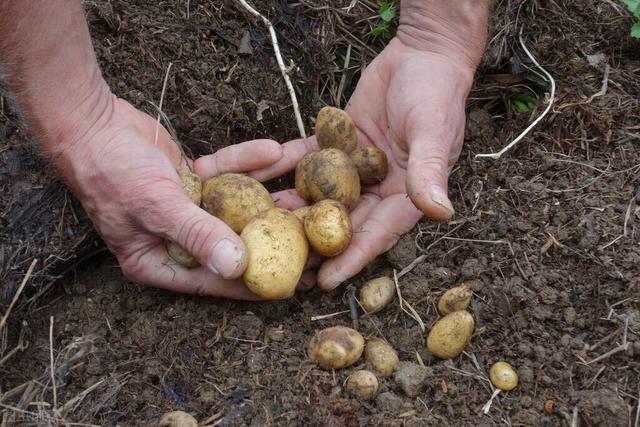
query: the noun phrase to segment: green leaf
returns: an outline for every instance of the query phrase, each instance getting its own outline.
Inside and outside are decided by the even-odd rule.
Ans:
[[[631,36],[635,38],[640,38],[640,21],[634,24],[631,29]]]
[[[640,17],[640,0],[624,0],[624,2],[627,6],[630,11],[637,17]]]
[[[384,3],[383,3],[380,8],[380,12],[379,14],[381,19],[386,22],[391,22],[396,16],[396,11],[394,6],[390,4]]]
[[[529,111],[529,107],[523,102],[518,100],[513,100],[513,102],[512,102],[515,109],[518,113],[523,113]]]

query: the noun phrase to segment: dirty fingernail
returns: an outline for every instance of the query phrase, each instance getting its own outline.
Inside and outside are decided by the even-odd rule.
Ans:
[[[209,269],[213,272],[221,276],[226,279],[235,278],[242,274],[246,263],[246,258],[244,249],[229,239],[221,239],[215,246],[211,254],[209,262]]]
[[[453,215],[455,211],[445,191],[441,187],[436,185],[433,185],[428,188],[428,195],[431,201],[447,212],[449,217]]]

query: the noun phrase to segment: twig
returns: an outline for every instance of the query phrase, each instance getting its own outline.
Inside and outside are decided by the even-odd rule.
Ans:
[[[288,90],[291,99],[298,128],[302,138],[306,138],[306,134],[300,112],[296,95],[280,52],[278,40],[273,26],[269,20],[255,9],[248,4],[246,0],[238,0],[243,7],[253,15],[261,19],[268,28],[270,35],[277,63]]]
[[[154,145],[158,146],[157,145],[159,135],[160,123],[160,113],[162,110],[164,98],[167,86],[170,70],[172,66],[171,61],[168,65],[165,75],[158,108],[158,114],[156,122],[155,134],[154,141]]]
[[[57,406],[57,394],[55,378],[54,360],[53,349],[53,336],[54,316],[51,316],[50,319],[49,335],[50,353],[50,372],[52,384],[53,398],[53,409],[55,413]]]
[[[400,307],[406,314],[417,322],[423,333],[427,330],[425,326],[424,323],[419,315],[408,302],[403,299],[398,282],[398,279],[395,268],[393,271],[394,275],[394,281],[399,301]],[[407,309],[403,308],[406,304]]]
[[[595,93],[588,98],[587,103],[591,103],[596,97],[600,97],[605,95],[607,93],[610,68],[609,64],[605,64],[605,68],[604,75],[601,88],[597,93]]]
[[[497,397],[501,390],[497,388],[496,388],[490,398],[482,408],[483,415],[487,415],[489,412],[494,399]]]
[[[607,358],[620,352],[625,351],[627,350],[630,344],[631,343],[627,342],[623,344],[622,344],[615,348],[591,360],[583,364],[588,365],[595,363],[599,361]]]
[[[576,404],[573,409],[572,419],[571,423],[571,427],[578,427],[578,405]]]
[[[7,310],[0,321],[0,331],[1,331],[7,320],[12,310],[24,288],[32,273],[38,260],[37,258],[34,258],[23,279]]]
[[[522,48],[529,58],[542,73],[546,76],[550,83],[551,87],[551,92],[547,106],[540,116],[535,119],[526,129],[511,142],[504,147],[503,149],[496,153],[477,154],[474,158],[491,158],[497,161],[504,154],[524,138],[548,113],[551,109],[555,100],[556,84],[554,79],[550,73],[546,69],[542,67],[526,46],[522,37],[523,27],[521,27],[519,35],[519,40]]]
[[[329,318],[348,313],[351,311],[349,310],[346,310],[338,312],[322,315],[316,316],[311,317],[311,321],[316,321],[325,319]]]
[[[335,105],[340,106],[341,102],[342,94],[343,96],[349,66],[352,47],[352,43],[349,43],[345,56],[345,59],[343,69],[343,73],[341,77],[337,92],[335,101]]]

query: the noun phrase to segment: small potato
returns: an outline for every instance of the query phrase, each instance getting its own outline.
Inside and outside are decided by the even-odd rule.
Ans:
[[[282,299],[292,295],[299,281],[308,257],[308,245],[302,224],[294,214],[284,209],[278,208],[271,208],[253,218],[246,226],[240,235],[248,251],[248,265],[243,276],[245,284],[251,292],[265,299]]]
[[[321,255],[329,257],[335,256],[343,252],[349,245],[352,235],[352,226],[349,215],[345,207],[340,203],[333,200],[323,200],[311,207],[304,219],[304,226],[306,237],[313,248]]]
[[[501,390],[505,391],[509,391],[514,389],[518,384],[518,376],[517,374],[511,365],[505,362],[496,362],[490,369],[489,375],[490,379],[494,386]]]
[[[376,371],[380,372],[383,376],[388,377],[393,374],[399,361],[398,353],[385,341],[376,338],[368,341],[364,349],[365,360],[371,364]]]
[[[181,411],[175,411],[164,414],[161,418],[158,423],[158,427],[198,427],[198,423],[196,419],[191,415],[185,412]]]
[[[375,147],[362,147],[353,151],[350,156],[358,171],[361,183],[364,185],[373,185],[382,182],[386,177],[388,170],[388,162],[385,152]]]
[[[327,199],[337,200],[350,210],[355,207],[360,196],[360,181],[357,170],[349,156],[339,149],[326,149],[316,152],[307,153],[301,160],[296,169],[296,190],[301,197],[316,202]]]
[[[396,289],[393,280],[388,277],[381,277],[367,281],[360,290],[360,302],[362,306],[367,313],[374,313],[382,309],[394,300],[396,293]]]
[[[308,350],[310,359],[319,366],[324,369],[340,369],[351,365],[357,361],[362,355],[364,347],[364,339],[361,334],[353,329],[342,326],[337,326],[324,329],[316,333],[309,343]]]
[[[439,313],[443,316],[455,311],[466,310],[469,306],[471,301],[472,293],[471,287],[467,285],[463,285],[447,290],[440,298],[437,306]]]
[[[189,170],[185,170],[178,173],[182,182],[182,189],[191,200],[192,202],[198,206],[200,206],[202,199],[202,184],[199,176]]]
[[[350,154],[356,147],[357,141],[356,129],[350,116],[344,111],[338,108],[327,106],[320,110],[316,118],[315,133],[318,143],[321,149],[330,148],[336,148]]]
[[[427,338],[427,346],[430,352],[435,356],[441,359],[450,359],[459,355],[467,345],[473,332],[475,325],[473,317],[466,311],[456,311],[445,316],[436,322],[430,331]]]
[[[196,258],[181,247],[177,244],[171,241],[166,241],[166,246],[168,255],[176,262],[187,268],[194,268],[200,265]]]
[[[347,380],[346,386],[348,391],[364,399],[370,399],[374,397],[378,390],[379,386],[378,380],[373,373],[367,370],[359,370],[352,373]]]
[[[312,206],[304,206],[294,210],[293,213],[303,224],[305,219],[305,218],[309,212],[311,210]]]
[[[235,233],[240,233],[249,221],[256,215],[273,207],[274,203],[268,191],[259,181],[245,175],[233,173],[227,173],[212,178],[205,182],[203,190],[203,206],[209,213],[225,222]]]

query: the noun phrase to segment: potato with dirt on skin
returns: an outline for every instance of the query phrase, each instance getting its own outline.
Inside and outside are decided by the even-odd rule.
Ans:
[[[361,334],[353,329],[342,326],[335,326],[318,331],[311,340],[308,347],[308,352],[310,359],[320,367],[324,369],[340,369],[352,365],[361,357],[364,347],[364,339]]]
[[[429,332],[427,339],[427,346],[430,352],[435,356],[441,359],[450,359],[459,355],[468,344],[475,326],[474,318],[466,311],[455,311],[445,316],[436,322]]]
[[[183,192],[188,196],[193,203],[199,206],[202,200],[202,185],[199,176],[187,169],[188,170],[179,171],[178,174],[181,180]],[[196,258],[174,242],[170,241],[166,241],[166,246],[167,252],[171,259],[187,268],[194,268],[200,265]]]
[[[356,205],[360,196],[361,187],[357,169],[348,155],[340,150],[331,148],[305,154],[296,167],[295,177],[296,189],[301,198],[317,202],[327,199],[335,200],[343,204],[349,210],[353,209]]]
[[[298,208],[293,211],[293,213],[303,224],[306,217],[310,210],[311,210],[312,206],[304,206],[299,208]]]
[[[361,183],[364,185],[372,185],[380,183],[386,178],[388,171],[388,162],[385,152],[375,147],[362,147],[353,151],[350,156],[358,171]]]
[[[356,148],[357,140],[356,128],[349,114],[338,108],[327,106],[320,110],[316,118],[315,131],[316,138],[321,149],[330,148],[335,148],[343,151],[346,153],[351,153]]]
[[[396,293],[396,289],[394,281],[388,277],[380,277],[367,281],[360,290],[360,298],[359,300],[362,307],[367,313],[374,313],[385,307],[394,300]]]
[[[299,281],[308,257],[308,245],[302,224],[294,214],[284,209],[278,208],[271,208],[255,216],[244,228],[240,236],[246,246],[248,254],[247,267],[243,276],[244,282],[249,290],[262,298],[271,300],[285,298],[292,295]]]
[[[375,338],[368,341],[365,347],[364,353],[366,361],[371,364],[376,371],[380,372],[383,376],[388,377],[393,374],[399,362],[399,358],[397,352],[386,342],[379,338]]]
[[[463,285],[449,289],[441,296],[437,305],[438,311],[443,316],[455,311],[466,310],[469,306],[471,301],[472,293],[471,287],[468,285]]]
[[[518,385],[518,375],[509,363],[500,361],[495,363],[490,369],[489,375],[491,381],[496,388],[505,391],[513,390]]]
[[[191,415],[185,412],[181,411],[175,411],[164,414],[161,418],[158,423],[158,427],[198,427],[198,423],[196,419]]]
[[[304,223],[305,234],[309,242],[316,252],[324,256],[331,257],[336,256],[344,251],[348,246],[351,240],[352,234],[352,226],[349,215],[345,207],[340,203],[333,200],[324,200],[313,205],[305,216]]]
[[[359,370],[354,372],[348,377],[346,385],[348,391],[351,393],[364,399],[370,399],[374,397],[378,390],[379,384],[377,377],[371,372],[367,370]]]
[[[200,265],[196,258],[174,242],[170,241],[166,241],[166,246],[167,252],[170,258],[179,264],[187,268],[194,268]]]
[[[260,182],[246,175],[234,173],[226,173],[214,177],[206,181],[203,188],[203,207],[212,215],[218,218],[228,225],[234,232],[240,233],[249,221],[258,214],[275,206],[270,194]]]

